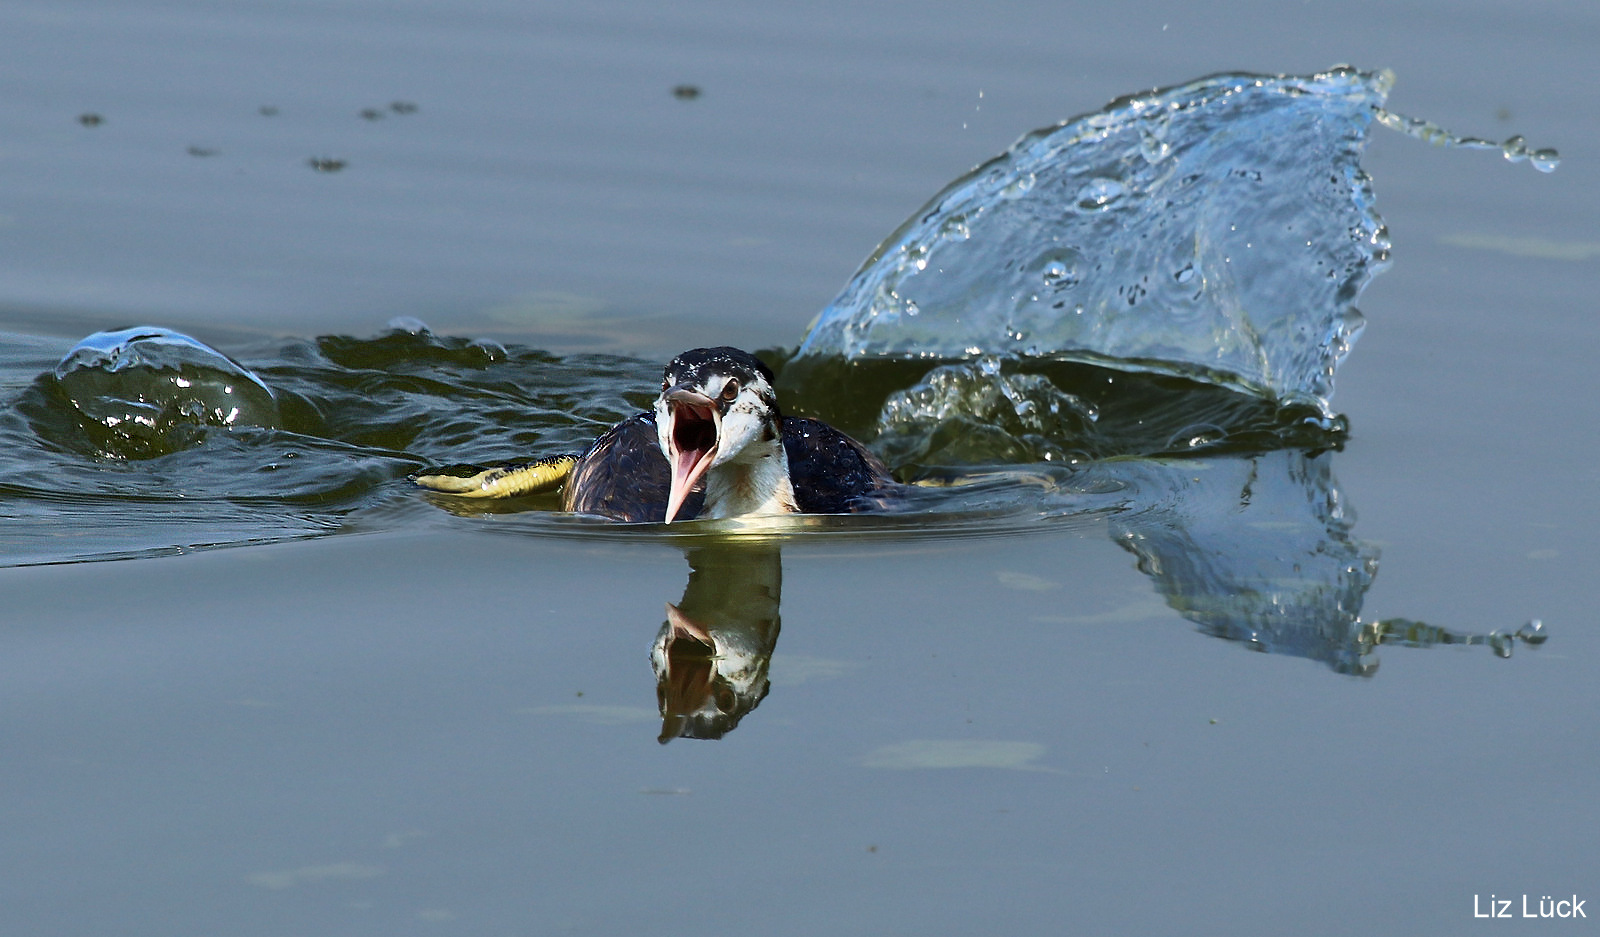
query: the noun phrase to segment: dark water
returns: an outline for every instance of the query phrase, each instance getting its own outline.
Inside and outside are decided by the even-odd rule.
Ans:
[[[1454,933],[1473,925],[1474,897],[1588,896],[1595,887],[1595,688],[1587,579],[1595,557],[1594,217],[1592,11],[1583,6],[1451,8],[1401,7],[1173,7],[589,8],[582,14],[515,5],[16,4],[0,12],[0,125],[3,423],[3,827],[1,905],[21,933],[779,932]],[[1377,131],[1364,157],[1396,260],[1359,300],[1370,326],[1339,374],[1332,437],[1283,445],[1295,422],[1236,397],[1178,386],[1186,417],[1152,428],[1171,387],[1093,399],[1092,370],[1047,375],[1109,420],[1104,444],[1161,460],[1096,462],[1100,448],[968,489],[929,489],[910,516],[770,534],[603,530],[533,512],[455,515],[404,487],[418,465],[567,448],[645,401],[662,357],[696,343],[790,348],[871,248],[935,191],[1027,130],[1137,90],[1223,70],[1313,72],[1340,60],[1397,71],[1389,106],[1467,134],[1560,147],[1554,175]],[[148,321],[181,329],[247,366],[278,394],[271,426],[191,425],[181,447],[122,459],[64,412],[46,376],[84,334]],[[658,693],[693,697],[707,653],[662,641],[666,604],[716,628],[728,673],[706,685],[719,713],[666,729],[723,738],[659,743]],[[896,459],[913,475],[996,458],[980,438],[951,429],[938,446],[911,432]],[[427,320],[434,336],[382,331],[394,315]],[[1493,926],[1525,933],[1587,926],[1513,919]],[[1532,617],[1550,637],[1535,647],[1513,635]],[[656,674],[671,651],[678,683]]]

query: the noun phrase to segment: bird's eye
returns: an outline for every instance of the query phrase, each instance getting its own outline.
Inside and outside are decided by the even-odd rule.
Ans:
[[[740,385],[737,379],[729,379],[723,386],[720,396],[725,401],[731,401],[736,398],[740,390]]]

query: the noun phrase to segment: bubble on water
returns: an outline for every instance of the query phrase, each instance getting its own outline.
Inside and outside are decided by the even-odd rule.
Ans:
[[[155,326],[91,334],[67,353],[50,377],[76,421],[103,455],[121,458],[149,458],[188,448],[203,441],[205,427],[279,426],[280,412],[272,391],[253,373],[221,353],[184,334]]]

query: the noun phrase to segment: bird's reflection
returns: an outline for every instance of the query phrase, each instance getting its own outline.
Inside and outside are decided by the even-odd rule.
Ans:
[[[691,570],[681,601],[666,606],[666,619],[651,649],[662,725],[659,740],[663,744],[679,737],[710,739],[721,738],[762,701],[769,689],[768,669],[780,630],[781,554],[775,541],[714,541],[685,551]]]
[[[1370,677],[1378,669],[1378,646],[1484,645],[1507,657],[1516,643],[1539,644],[1546,637],[1537,621],[1513,631],[1459,632],[1404,618],[1364,620],[1361,609],[1378,568],[1378,548],[1352,535],[1353,517],[1332,471],[1332,453],[1280,450],[1256,455],[1188,460],[1115,460],[1092,466],[1089,489],[1116,493],[1085,496],[1082,510],[1112,509],[1111,539],[1136,557],[1136,564],[1172,609],[1207,633],[1264,652],[1314,659],[1341,673]],[[680,737],[714,739],[729,733],[764,699],[769,689],[768,670],[780,630],[781,556],[777,540],[708,539],[685,551],[691,572],[681,600],[667,605],[666,618],[651,648],[664,743]]]

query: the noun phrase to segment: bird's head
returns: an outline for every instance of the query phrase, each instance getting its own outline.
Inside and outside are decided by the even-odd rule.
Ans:
[[[756,357],[738,349],[726,347],[693,349],[680,354],[667,365],[655,407],[660,446],[672,473],[665,520],[670,524],[690,492],[709,470],[724,464],[758,457],[761,444],[779,443],[782,424],[770,369]]]

